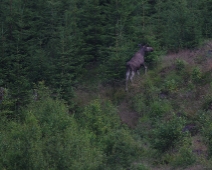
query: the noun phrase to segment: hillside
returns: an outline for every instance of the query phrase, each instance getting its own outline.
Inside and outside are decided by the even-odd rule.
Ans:
[[[150,169],[158,169],[153,167],[158,165],[162,169],[198,169],[211,169],[210,157],[211,153],[211,118],[212,90],[211,83],[212,77],[211,73],[212,69],[212,52],[211,54],[212,45],[210,41],[196,50],[183,50],[176,53],[171,53],[161,57],[161,62],[157,65],[145,75],[137,78],[137,82],[132,86],[130,91],[126,98],[121,102],[119,111],[122,121],[132,126],[132,121],[136,131],[143,138],[148,140],[151,149],[146,151],[151,153],[152,146],[156,151],[160,151],[159,155],[148,161],[147,165],[150,164]],[[127,113],[125,110],[131,110]]]
[[[1,104],[1,119],[0,164],[0,169],[11,169],[15,166],[19,169],[77,169],[81,170],[88,169],[117,169],[124,170],[128,169],[137,170],[165,170],[178,169],[193,170],[212,169],[212,162],[211,158],[212,154],[211,144],[212,112],[212,81],[211,69],[212,64],[211,43],[210,41],[204,44],[200,47],[194,50],[185,50],[160,56],[157,63],[150,64],[148,72],[146,76],[141,69],[141,76],[136,76],[134,84],[131,84],[128,92],[125,92],[125,86],[124,81],[117,81],[107,84],[103,84],[90,80],[86,83],[82,84],[75,88],[75,94],[72,102],[75,103],[74,109],[70,109],[65,101],[59,98],[40,82],[37,89],[37,97],[30,100],[28,105],[22,108],[18,113],[12,111],[14,101],[10,98],[8,91],[5,91],[4,99]]]
[[[134,84],[131,85],[129,92],[124,92],[124,82],[118,83],[112,86],[101,86],[97,88],[93,95],[102,100],[111,100],[114,105],[116,105],[122,123],[127,124],[130,128],[131,133],[136,134],[138,142],[142,145],[144,154],[140,161],[135,164],[141,165],[145,165],[146,169],[182,169],[193,170],[208,169],[212,168],[210,159],[211,151],[211,137],[210,133],[211,129],[212,95],[212,90],[211,83],[212,77],[211,73],[212,69],[212,54],[211,52],[212,46],[211,42],[207,42],[197,49],[193,50],[183,50],[176,53],[171,53],[160,57],[159,62],[150,68],[147,75],[142,72],[141,76],[136,76]],[[88,92],[86,97],[86,89],[83,94],[82,90],[77,96],[79,101],[91,100],[88,95],[92,96],[92,92]]]
[[[5,170],[45,169],[54,170],[117,170],[198,169],[212,169],[212,123],[212,89],[211,73],[212,67],[212,1],[170,0],[139,0],[56,0],[40,1],[1,0],[0,11],[0,23],[1,27],[0,36],[0,169]],[[144,57],[148,68],[147,75],[142,68],[140,76],[136,76],[134,83],[129,85],[129,91],[125,93],[125,77],[126,63],[138,49],[138,44],[147,44],[155,50]]]

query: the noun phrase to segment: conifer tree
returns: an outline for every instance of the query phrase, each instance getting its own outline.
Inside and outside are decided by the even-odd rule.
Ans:
[[[199,6],[196,0],[191,2],[189,1],[179,0],[177,1],[158,1],[156,8],[157,10],[156,17],[155,17],[157,21],[157,33],[159,34],[159,38],[164,44],[166,46],[170,49],[189,48],[196,46],[201,40],[203,36],[202,33],[202,21],[199,9],[198,8]]]

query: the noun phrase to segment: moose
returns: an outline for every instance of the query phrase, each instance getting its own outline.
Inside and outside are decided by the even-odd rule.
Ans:
[[[145,64],[144,60],[144,56],[146,52],[152,52],[153,50],[153,48],[149,46],[145,45],[143,45],[139,44],[140,49],[136,52],[132,58],[127,62],[126,67],[127,71],[126,69],[126,89],[124,90],[128,91],[128,82],[129,78],[132,84],[133,82],[133,78],[135,74],[136,71],[137,73],[138,74],[139,74],[139,70],[141,66],[144,66],[145,70],[145,75],[147,71],[147,66]]]

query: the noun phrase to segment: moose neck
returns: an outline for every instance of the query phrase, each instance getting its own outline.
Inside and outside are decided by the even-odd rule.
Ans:
[[[140,48],[139,50],[139,54],[140,52],[144,57],[145,53],[145,52],[143,48]]]

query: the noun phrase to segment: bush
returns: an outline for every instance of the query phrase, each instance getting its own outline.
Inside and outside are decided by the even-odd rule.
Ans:
[[[165,80],[164,85],[165,91],[172,92],[176,91],[178,87],[178,84],[175,79],[170,79],[172,80]]]
[[[185,67],[187,64],[184,60],[178,59],[177,58],[175,65],[176,65],[176,69],[179,73],[183,71],[185,68]]]
[[[97,138],[103,135],[107,134],[113,129],[118,129],[118,128],[120,125],[120,120],[118,116],[116,108],[108,101],[107,101],[103,103],[99,100],[98,99],[93,101],[88,105],[86,106],[83,113],[82,114],[83,116],[78,120],[82,127],[88,130]]]
[[[145,99],[143,95],[139,94],[137,95],[133,98],[133,100],[132,105],[134,106],[132,106],[135,111],[139,113],[145,112],[147,107],[145,103]]]
[[[196,158],[192,152],[192,146],[191,139],[188,135],[188,137],[185,137],[183,141],[182,145],[179,149],[179,151],[175,157],[175,158],[172,163],[175,167],[181,166],[179,167],[184,167],[184,168],[195,163],[196,159]]]
[[[166,151],[175,146],[176,142],[177,142],[182,139],[183,135],[183,134],[182,130],[185,124],[185,120],[183,118],[174,116],[172,119],[166,122],[161,123],[161,122],[158,123],[152,133],[153,137],[154,137],[151,142],[152,143],[152,147],[156,149],[161,152],[162,152]]]
[[[199,118],[199,123],[200,123],[202,127],[201,129],[201,133],[203,136],[207,145],[208,145],[208,155],[211,159],[212,153],[212,132],[211,134],[212,130],[212,115],[211,117],[212,112],[210,111],[206,111],[202,112],[199,112],[200,117]]]
[[[201,68],[195,67],[192,71],[192,76],[191,74],[192,78],[192,81],[195,83],[200,83],[202,79],[202,73],[200,69]]]
[[[205,99],[205,100],[202,105],[202,109],[206,111],[208,110],[212,110],[212,98],[210,94],[206,96]]]
[[[161,80],[160,76],[158,75],[160,74],[155,74],[155,72],[150,72],[149,70],[148,75],[152,75],[150,76],[152,77],[148,76],[144,79],[143,87],[144,91],[143,93],[145,100],[145,101],[147,104],[152,102],[154,100],[158,98],[158,94],[159,94],[161,89],[157,86],[155,86],[155,84],[159,84],[159,83]]]
[[[164,79],[162,90],[166,92],[170,92],[172,93],[177,91],[179,87],[180,84],[182,84],[182,77],[179,75],[178,75],[174,72],[166,76],[165,81]]]
[[[72,169],[76,169],[80,170],[89,169],[98,169],[103,164],[102,153],[91,141],[92,137],[90,133],[84,129],[81,129],[75,120],[73,116],[68,115],[68,109],[61,101],[52,99],[46,96],[39,101],[33,103],[22,111],[23,118],[20,122],[0,120],[1,127],[0,130],[0,169]]]
[[[155,118],[161,117],[162,116],[167,113],[170,113],[172,111],[172,107],[169,101],[167,100],[158,100],[160,99],[156,100],[149,104],[149,113],[150,117]]]
[[[136,164],[132,167],[132,170],[151,170],[148,168],[144,165],[140,163]]]
[[[89,131],[89,132],[92,137],[92,142],[99,150],[103,151],[104,155],[105,166],[114,169],[120,169],[124,168],[125,169],[129,167],[138,154],[139,150],[138,149],[138,143],[134,139],[128,128],[124,126],[121,126],[120,122],[120,118],[118,116],[117,111],[110,101],[102,102],[99,100],[94,100],[87,106],[85,108],[83,115],[79,121],[83,128]]]

